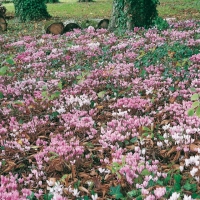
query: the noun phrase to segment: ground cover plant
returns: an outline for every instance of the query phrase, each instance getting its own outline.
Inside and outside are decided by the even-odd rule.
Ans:
[[[146,30],[136,27],[133,32],[116,31],[112,33],[102,29],[98,31],[91,27],[57,36],[44,34],[43,28],[45,21],[31,23],[20,23],[14,19],[8,21],[9,25],[7,33],[0,35],[0,185],[0,197],[7,200],[30,199],[62,200],[69,199],[120,199],[124,200],[135,199],[171,199],[200,199],[199,184],[200,141],[199,136],[200,117],[199,96],[200,38],[200,21],[191,20],[183,21],[172,21],[168,23],[158,18],[157,27]],[[199,15],[195,0],[183,4],[183,1],[161,0],[160,15],[188,19]],[[82,13],[77,12],[70,17],[78,19],[82,18],[86,19],[90,16],[97,18],[105,18],[104,12],[93,12],[95,4],[103,6],[109,4],[111,9],[111,1],[99,1],[91,3],[79,3]],[[55,6],[65,6],[61,4],[48,4],[54,9],[50,14],[56,17]],[[69,15],[60,10],[62,22]],[[74,0],[67,1],[74,9]],[[10,14],[10,8],[11,4],[5,4]],[[183,12],[173,13],[177,9]]]
[[[46,34],[10,35],[0,35],[0,42],[0,143],[0,196],[4,199],[128,199],[200,199],[199,184],[200,141],[199,136],[200,117],[196,116],[188,116],[188,110],[192,107],[196,108],[192,100],[198,100],[193,96],[199,92],[200,40],[200,22],[190,20],[179,22],[171,22],[167,30],[135,28],[133,32],[119,32],[111,33],[104,29],[96,30],[92,27],[86,29],[55,36]]]

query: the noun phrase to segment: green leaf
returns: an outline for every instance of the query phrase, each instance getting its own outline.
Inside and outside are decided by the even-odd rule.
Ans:
[[[165,138],[161,135],[159,134],[157,135],[159,140],[165,140]]]
[[[164,185],[167,185],[171,179],[170,174],[167,174],[167,176],[164,180]]]
[[[97,94],[99,98],[103,98],[105,96],[106,92],[107,91],[102,91]]]
[[[139,183],[137,184],[142,184],[143,182],[143,180],[141,176],[138,177],[134,179],[134,183],[136,184]]]
[[[169,90],[172,92],[173,92],[175,91],[175,87],[171,86],[170,88],[169,86]]]
[[[90,103],[90,108],[94,108],[95,104],[95,103],[92,99]]]
[[[5,150],[5,147],[4,146],[0,146],[1,151],[2,150]]]
[[[151,172],[150,172],[146,169],[145,169],[141,172],[141,176],[142,175],[146,176],[151,174]]]
[[[47,98],[48,94],[48,92],[46,91],[44,91],[41,93],[43,97]]]
[[[196,88],[191,88],[189,89],[193,92],[196,92]]]
[[[58,87],[61,91],[62,89],[62,82],[61,80],[58,84]]]
[[[200,194],[196,193],[194,193],[191,195],[193,199],[200,199]]]
[[[194,114],[194,108],[193,110],[192,108],[188,110],[188,116],[193,116]]]
[[[137,139],[139,138],[135,137],[131,139],[130,142],[133,143],[137,142],[139,140]]]
[[[0,92],[0,99],[4,98],[4,96],[2,92]]]
[[[196,110],[196,114],[199,118],[200,116],[200,106],[199,107],[198,106]]]
[[[9,68],[5,66],[3,67],[1,67],[0,70],[0,76],[2,76],[6,74]]]
[[[191,188],[191,184],[187,181],[185,185],[183,187],[184,189],[190,191],[192,187]]]
[[[11,65],[15,64],[15,62],[12,58],[8,58],[7,60],[6,58],[6,62]]]
[[[200,102],[199,104],[199,101],[195,101],[194,103],[193,101],[192,108],[197,108],[195,107],[199,106]]]
[[[51,95],[50,98],[52,100],[58,98],[60,96],[61,92],[57,91]]]
[[[197,191],[197,184],[191,184],[191,190],[189,190],[193,192],[193,193]]]
[[[151,132],[151,128],[150,130],[149,128],[144,126],[143,128],[142,126],[142,130],[144,130],[150,132]]]
[[[119,199],[124,197],[120,190],[121,190],[121,189],[120,185],[119,185],[115,187],[111,187],[110,190],[109,194],[115,197],[115,199]]]
[[[196,93],[191,96],[191,100],[194,101],[199,99],[199,94]]]
[[[46,194],[43,196],[44,200],[51,200],[53,198],[53,194],[49,193],[47,194]]]
[[[18,122],[19,124],[23,124],[24,122],[21,118]]]
[[[43,87],[42,85],[42,90],[47,90],[47,86],[45,84]]]
[[[130,197],[136,197],[141,194],[140,190],[133,190],[131,191],[126,194]]]
[[[137,200],[142,200],[143,199],[141,195],[140,196],[135,199]]]
[[[142,137],[146,137],[150,134],[148,133],[144,133],[143,132]]]
[[[34,200],[35,196],[33,192],[32,191],[31,195],[27,196],[27,199],[32,200]]]
[[[181,182],[182,176],[179,174],[175,174],[174,177],[175,182],[174,187],[175,192],[176,191],[180,191],[181,189]]]
[[[6,165],[6,160],[2,160],[1,162],[3,167],[4,166]]]
[[[183,177],[179,174],[175,174],[174,177],[174,179],[176,183],[180,183],[182,178]]]
[[[150,181],[149,179],[148,186],[146,187],[150,188],[148,187],[153,187],[156,183],[151,179]]]
[[[51,112],[53,113],[49,115],[49,119],[52,120],[57,118],[59,114],[56,110],[55,112]]]
[[[159,185],[163,186],[163,181],[159,180],[158,179],[156,183]]]
[[[83,199],[84,200],[89,200],[89,197],[88,196],[84,196]],[[81,199],[82,199],[82,198],[81,197]]]

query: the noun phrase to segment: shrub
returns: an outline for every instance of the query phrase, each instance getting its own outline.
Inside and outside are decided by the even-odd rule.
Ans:
[[[13,2],[15,6],[15,13],[18,18],[22,21],[26,21],[37,20],[46,19],[50,17],[49,13],[47,12],[47,8],[45,4],[45,0],[14,0]]]

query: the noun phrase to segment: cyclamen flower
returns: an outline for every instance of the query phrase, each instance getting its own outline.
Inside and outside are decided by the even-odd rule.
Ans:
[[[92,200],[97,200],[98,198],[98,194],[96,193],[93,195],[91,195]]]
[[[60,182],[55,182],[55,184],[52,188],[50,187],[46,188],[48,189],[50,193],[55,194],[62,195],[63,191],[63,185],[60,185]]]
[[[165,195],[166,191],[166,188],[164,187],[158,187],[160,188],[156,188],[154,191],[155,196],[158,198],[160,198]]]
[[[195,173],[199,170],[197,168],[193,167],[193,168],[190,172],[190,173],[194,178]]]
[[[156,199],[154,195],[149,195],[143,200],[155,200]]]
[[[184,196],[183,200],[193,200],[192,197],[188,195],[189,196],[185,195]]]
[[[168,200],[176,200],[180,197],[180,193],[174,192]]]

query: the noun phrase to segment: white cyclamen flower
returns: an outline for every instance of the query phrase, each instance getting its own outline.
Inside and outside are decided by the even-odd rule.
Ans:
[[[180,197],[180,193],[174,192],[168,200],[176,200]]]
[[[97,192],[96,194],[92,195],[91,196],[92,200],[97,200],[98,198]]]

